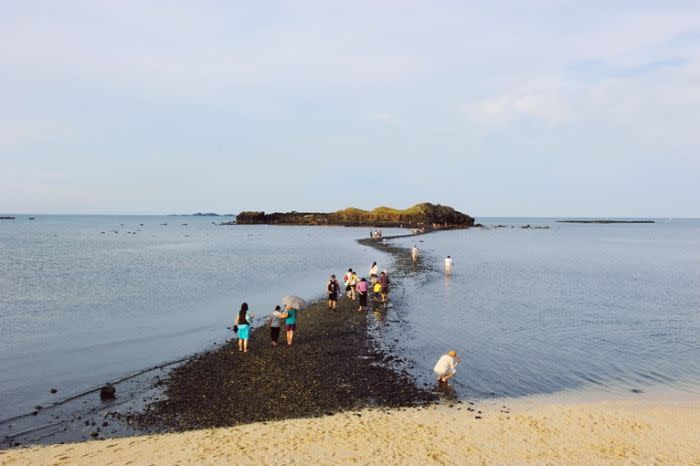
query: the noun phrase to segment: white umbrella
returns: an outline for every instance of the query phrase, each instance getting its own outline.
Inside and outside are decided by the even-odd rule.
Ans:
[[[297,296],[292,295],[286,296],[281,300],[283,304],[295,309],[302,309],[307,306],[307,303],[301,298]]]

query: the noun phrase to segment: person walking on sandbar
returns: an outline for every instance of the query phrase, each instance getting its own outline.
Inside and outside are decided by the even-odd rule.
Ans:
[[[282,315],[281,308],[278,304],[268,318],[270,330],[271,343],[273,347],[277,346],[278,341],[280,333],[280,319]]]
[[[385,270],[380,273],[379,282],[381,286],[381,300],[383,304],[388,306],[388,301],[389,285],[390,283],[387,271]]]
[[[358,311],[361,312],[366,310],[367,303],[368,289],[368,284],[364,276],[358,283],[356,288],[359,298],[359,306]]]
[[[444,271],[446,275],[450,275],[452,274],[454,262],[452,258],[449,255],[445,258],[444,263]]]
[[[414,246],[411,251],[411,253],[412,261],[415,262],[417,261],[419,252],[418,248],[414,244]]]
[[[237,331],[239,339],[238,341],[239,351],[248,352],[248,346],[250,323],[254,315],[248,308],[248,304],[244,302],[241,306],[241,308],[235,320],[234,327],[237,327]]]
[[[378,276],[378,268],[376,260],[372,265],[369,271],[370,278],[372,284],[376,283]]]
[[[445,383],[456,374],[456,366],[461,360],[457,356],[457,351],[451,350],[441,356],[433,369],[437,377],[438,382]]]
[[[285,318],[285,325],[287,345],[292,346],[294,335],[296,328],[297,313],[297,309],[291,308],[289,305],[285,304],[285,311],[282,313],[281,318]]]
[[[332,310],[336,310],[337,303],[340,287],[335,275],[332,275],[329,281],[327,286],[328,304],[328,309]]]

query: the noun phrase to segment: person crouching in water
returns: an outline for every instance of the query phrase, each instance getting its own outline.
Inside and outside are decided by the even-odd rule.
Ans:
[[[244,302],[241,306],[241,308],[236,318],[234,326],[237,326],[239,341],[238,339],[239,351],[248,352],[248,344],[250,325],[254,314],[248,310],[248,304]]]
[[[271,343],[273,347],[277,346],[278,341],[280,333],[280,319],[282,315],[281,308],[278,304],[269,317],[270,335],[271,339]]]
[[[285,318],[285,325],[287,345],[292,346],[294,335],[296,328],[297,310],[285,304],[285,310],[280,317]]]
[[[457,356],[456,351],[451,350],[441,356],[433,369],[437,377],[438,382],[445,383],[456,374],[456,366],[461,360]]]

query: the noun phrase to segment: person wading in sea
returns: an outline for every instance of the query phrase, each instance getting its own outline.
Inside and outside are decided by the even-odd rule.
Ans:
[[[444,263],[444,272],[447,276],[452,274],[454,262],[452,258],[449,255],[445,258]]]

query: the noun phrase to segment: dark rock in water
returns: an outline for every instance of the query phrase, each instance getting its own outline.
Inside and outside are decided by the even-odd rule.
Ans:
[[[35,410],[41,410],[42,408],[42,406],[38,405],[36,407],[35,405]]]
[[[0,220],[14,220],[15,218],[16,217],[6,216],[0,216]]]
[[[28,220],[35,220],[35,218],[33,217],[29,217]]]
[[[116,398],[115,393],[116,393],[116,389],[113,385],[109,384],[107,384],[101,388],[100,392],[100,396],[101,400],[111,400]]]
[[[93,432],[90,433],[90,436],[94,438],[97,438],[99,436],[98,432],[93,431]]]
[[[51,388],[50,391],[51,394],[53,394],[57,393],[57,389],[53,388]]]
[[[634,388],[635,389],[630,389],[630,392],[637,394],[639,394],[643,393],[643,390]]]
[[[38,414],[38,410],[37,412],[36,410],[31,413],[32,416],[37,416]]]
[[[528,224],[528,225],[521,226],[522,229],[528,229],[532,228],[531,225]]]

